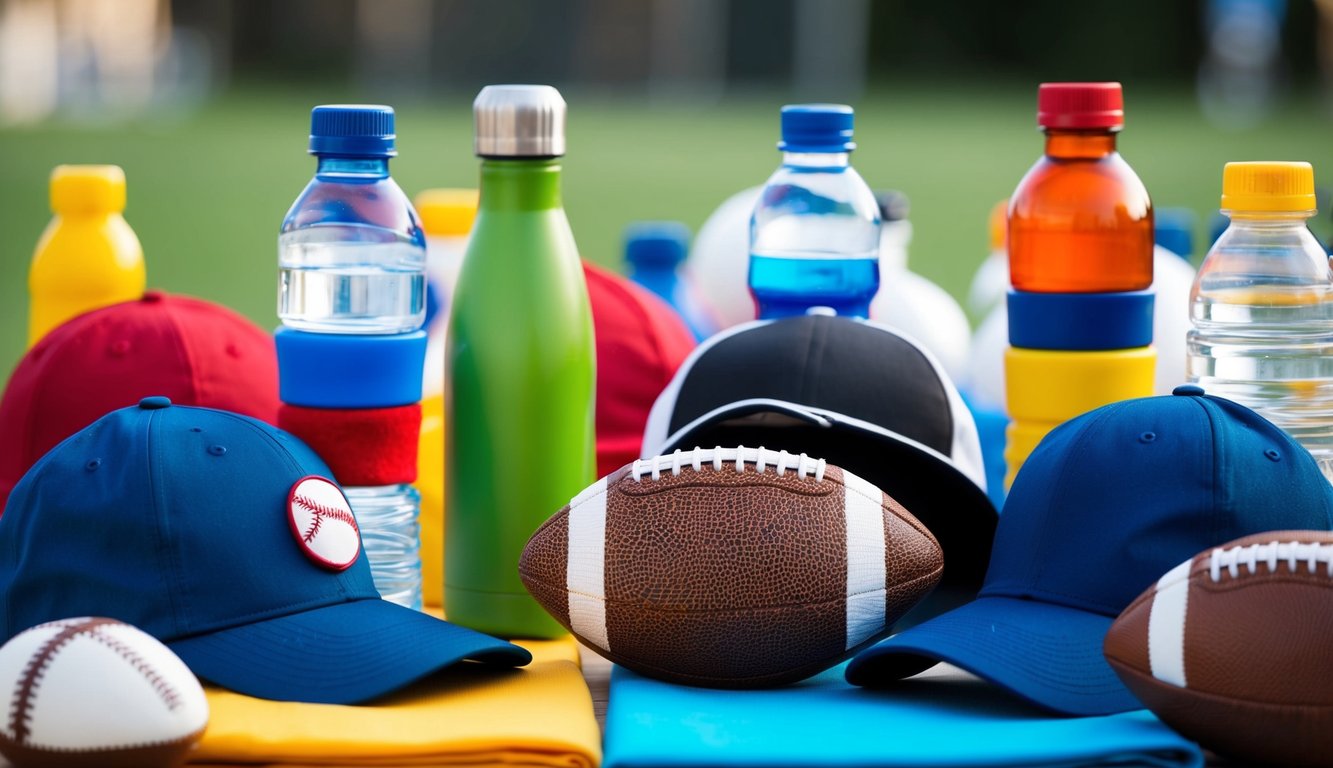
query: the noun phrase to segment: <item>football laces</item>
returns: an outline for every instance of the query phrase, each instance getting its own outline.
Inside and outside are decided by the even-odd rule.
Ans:
[[[1311,573],[1316,573],[1320,564],[1325,565],[1327,574],[1333,578],[1333,545],[1294,542],[1273,542],[1228,548],[1215,548],[1210,555],[1210,575],[1213,582],[1219,581],[1224,568],[1232,578],[1237,578],[1243,565],[1250,574],[1256,573],[1262,564],[1271,572],[1276,572],[1279,563],[1286,562],[1290,571],[1297,571],[1299,564],[1305,564]]]
[[[680,475],[682,470],[688,468],[699,473],[705,465],[711,465],[715,471],[721,471],[728,463],[741,473],[747,471],[747,465],[754,465],[756,472],[763,473],[771,464],[776,474],[781,475],[789,471],[794,472],[798,478],[811,477],[817,482],[822,482],[827,465],[825,460],[812,458],[803,453],[797,454],[760,448],[723,448],[719,446],[711,449],[698,448],[685,453],[678,449],[671,454],[637,460],[632,464],[631,473],[636,482],[641,482],[646,473],[654,481],[659,480],[663,471],[670,470],[673,477]]]

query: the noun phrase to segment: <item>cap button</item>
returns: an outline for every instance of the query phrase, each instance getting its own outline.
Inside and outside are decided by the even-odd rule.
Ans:
[[[141,299],[142,302],[147,303],[157,303],[162,301],[163,297],[162,292],[154,290],[149,290],[144,293]]]
[[[171,405],[170,399],[164,396],[150,396],[141,399],[139,402],[139,408],[147,410],[160,409],[165,408]]]
[[[1201,396],[1205,395],[1204,389],[1198,385],[1190,384],[1186,384],[1175,387],[1173,391],[1173,395],[1182,396]]]

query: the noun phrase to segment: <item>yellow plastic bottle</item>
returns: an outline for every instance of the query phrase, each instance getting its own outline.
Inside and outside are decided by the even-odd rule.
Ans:
[[[418,471],[416,485],[421,497],[419,520],[421,548],[423,606],[428,610],[441,608],[443,604],[444,506],[445,486],[445,410],[443,394],[426,395],[421,403],[423,410],[418,452]]]
[[[426,329],[428,336],[427,357],[423,373],[423,393],[427,396],[443,393],[445,385],[444,363],[446,331],[456,285],[471,228],[477,213],[479,194],[477,189],[438,188],[425,190],[415,197],[414,204],[427,238],[427,284],[428,288]]]
[[[427,237],[427,279],[438,303],[435,315],[427,321],[428,342],[422,405],[423,411],[418,457],[417,487],[421,495],[420,521],[423,605],[428,609],[440,609],[443,599],[445,457],[444,356],[445,329],[453,294],[470,230],[477,211],[479,194],[477,189],[438,188],[422,191],[413,200]]]
[[[64,165],[54,168],[50,182],[50,203],[55,215],[39,240],[29,272],[29,348],[64,321],[93,309],[141,297],[146,286],[145,266],[140,241],[122,215],[126,202],[125,174],[120,167],[112,165]]]

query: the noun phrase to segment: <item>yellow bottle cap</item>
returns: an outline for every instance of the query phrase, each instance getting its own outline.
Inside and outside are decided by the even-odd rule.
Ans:
[[[1008,206],[1009,201],[1007,198],[996,203],[989,215],[990,251],[997,251],[1005,248],[1007,244]]]
[[[1314,213],[1316,209],[1313,168],[1309,162],[1231,162],[1224,166],[1221,208],[1225,211],[1256,212],[1303,212]]]
[[[440,188],[425,190],[418,194],[413,202],[421,219],[424,230],[428,236],[466,236],[470,231],[475,218],[478,205],[478,191],[474,189]]]
[[[126,179],[121,167],[113,165],[60,165],[53,170],[50,179],[50,200],[52,211],[61,214],[86,214],[113,213],[123,211],[126,204]]]

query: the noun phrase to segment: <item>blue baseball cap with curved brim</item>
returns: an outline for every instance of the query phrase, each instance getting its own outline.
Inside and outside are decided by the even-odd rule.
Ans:
[[[1129,400],[1102,407],[1057,427],[1038,445],[1019,471],[1002,512],[983,588],[977,600],[894,636],[859,654],[847,667],[847,681],[865,686],[911,685],[900,681],[945,661],[971,672],[1039,706],[1068,715],[1104,715],[1141,708],[1101,655],[1104,636],[1118,614],[1168,570],[1200,552],[1244,536],[1277,529],[1333,529],[1333,489],[1310,454],[1280,429],[1246,407],[1186,384],[1169,396]]]
[[[257,420],[219,410],[171,405],[164,397],[148,397],[135,406],[114,411],[62,442],[29,470],[12,492],[0,522],[0,641],[45,621],[84,615],[108,616],[133,624],[164,642],[202,679],[244,694],[278,700],[348,704],[371,700],[463,660],[503,667],[521,666],[532,660],[528,650],[381,599],[375,588],[351,507],[324,462],[298,438]]]

